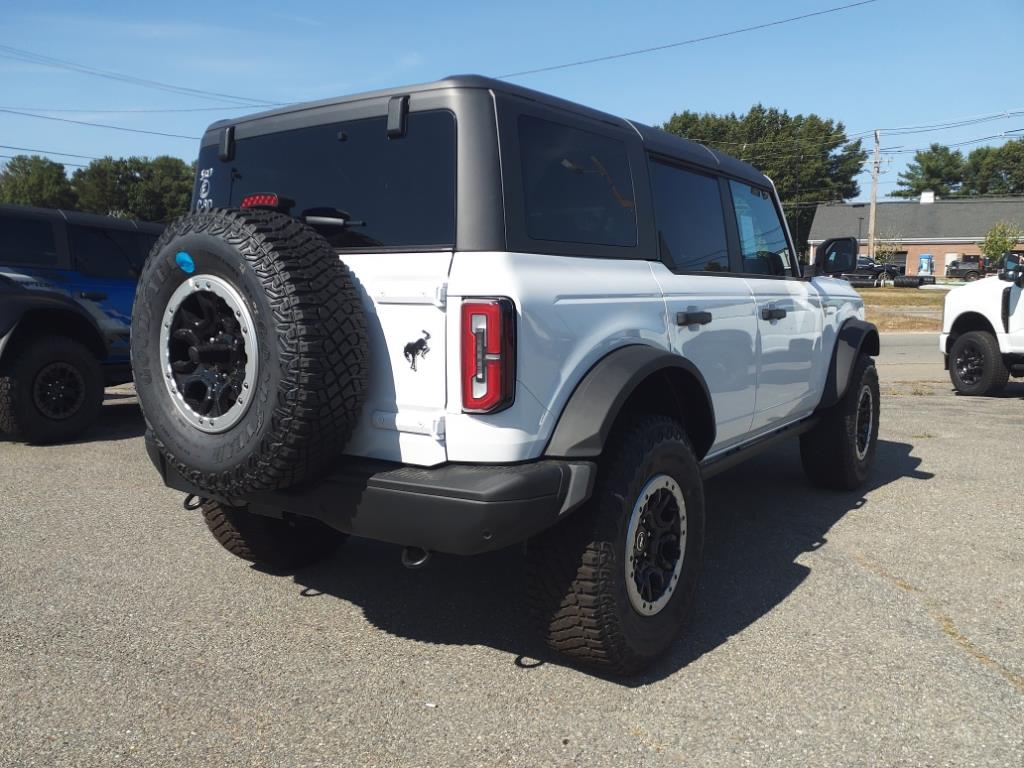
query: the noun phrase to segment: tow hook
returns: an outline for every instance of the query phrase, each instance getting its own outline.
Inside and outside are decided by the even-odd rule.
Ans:
[[[424,567],[428,562],[431,556],[430,552],[424,548],[412,546],[407,546],[403,548],[401,555],[401,562],[404,567],[415,570]]]
[[[183,508],[187,511],[193,511],[199,509],[205,500],[195,494],[188,494],[183,501]]]

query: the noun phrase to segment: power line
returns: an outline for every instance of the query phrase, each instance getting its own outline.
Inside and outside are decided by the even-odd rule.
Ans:
[[[5,45],[0,45],[0,57],[8,58],[66,70],[169,92],[205,99],[227,100],[246,103],[252,106],[274,106],[268,101],[180,86],[137,77],[56,58]]]
[[[136,114],[173,113],[216,112],[232,109],[252,109],[257,105],[239,104],[205,107],[183,108],[131,108],[109,109],[65,108],[46,108],[27,106],[1,107],[5,109],[50,113]],[[265,105],[267,106],[287,106],[286,102]]]
[[[85,168],[89,166],[82,164],[67,162],[61,162],[60,165],[70,166],[80,168]],[[4,154],[0,154],[0,158],[3,158],[8,160],[15,159],[19,156],[15,156]]]
[[[498,75],[498,79],[503,79],[563,69],[654,52],[723,38],[837,12],[877,2],[879,0],[861,0],[857,2],[774,21],[672,43],[624,52],[538,68]]]
[[[6,145],[0,145],[0,148],[24,152],[29,152],[50,155],[54,155],[96,160],[102,159],[94,156],[46,150]]]
[[[1012,129],[1000,133],[966,140],[953,143],[939,145],[948,148],[954,148],[972,145],[998,138],[1009,138],[1013,139],[1018,138],[1008,135],[1019,131],[1022,129]],[[917,148],[901,148],[883,149],[882,152],[888,155],[907,154],[913,154],[926,151],[931,147],[919,147]]]
[[[5,113],[47,120],[108,129],[128,132],[192,140],[198,140],[199,137],[155,131],[84,121],[15,110],[0,108],[0,113]]]

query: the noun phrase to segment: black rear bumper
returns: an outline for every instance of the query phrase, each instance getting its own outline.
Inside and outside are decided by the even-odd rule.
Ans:
[[[583,461],[542,460],[512,465],[449,464],[428,468],[353,459],[322,479],[282,490],[248,493],[243,499],[220,497],[221,502],[248,507],[251,512],[273,516],[292,515],[315,518],[340,531],[357,536],[454,554],[469,555],[498,549],[522,541],[546,529],[589,498],[596,473],[595,464]],[[203,497],[211,496],[189,483],[164,462],[147,435],[147,450],[168,487]]]

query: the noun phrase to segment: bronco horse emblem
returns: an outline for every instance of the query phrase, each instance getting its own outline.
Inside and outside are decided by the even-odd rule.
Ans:
[[[431,336],[426,330],[423,330],[423,337],[413,342],[408,343],[404,349],[404,354],[405,358],[410,364],[412,371],[417,371],[417,357],[425,357],[430,350],[428,343],[427,343]]]

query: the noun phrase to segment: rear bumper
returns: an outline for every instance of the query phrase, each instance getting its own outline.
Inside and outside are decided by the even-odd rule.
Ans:
[[[597,470],[593,462],[545,460],[513,465],[449,464],[428,468],[354,459],[323,479],[279,491],[255,492],[242,499],[220,498],[228,504],[248,507],[251,512],[273,516],[294,515],[318,519],[338,530],[357,536],[453,554],[468,555],[499,549],[525,540],[549,527],[589,499]],[[167,466],[147,436],[147,448],[166,485],[182,492],[208,496]]]

